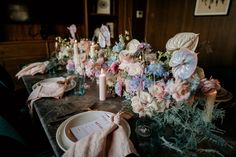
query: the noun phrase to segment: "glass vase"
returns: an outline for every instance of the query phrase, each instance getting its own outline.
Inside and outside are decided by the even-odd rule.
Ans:
[[[82,75],[76,74],[76,86],[74,90],[74,94],[78,96],[82,96],[85,95],[85,75]]]

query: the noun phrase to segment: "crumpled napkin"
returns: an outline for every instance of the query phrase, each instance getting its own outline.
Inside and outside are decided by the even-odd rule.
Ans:
[[[134,147],[125,130],[120,124],[121,117],[123,117],[127,119],[127,112],[120,112],[116,114],[108,127],[100,131],[98,131],[79,140],[74,144],[64,153],[62,157],[124,157],[132,153],[138,156],[140,156],[139,155]]]
[[[68,86],[68,82],[70,78],[59,77],[58,79],[55,79],[55,81],[46,81],[42,83],[39,83],[33,91],[32,91],[27,100],[29,109],[31,113],[32,111],[33,102],[41,98],[46,97],[50,97],[58,99],[62,97],[64,93],[67,86]]]
[[[34,74],[39,73],[43,74],[46,70],[46,68],[49,63],[49,61],[45,61],[43,62],[38,62],[32,63],[26,66],[19,71],[15,76],[19,79],[23,76],[28,75],[36,75]]]

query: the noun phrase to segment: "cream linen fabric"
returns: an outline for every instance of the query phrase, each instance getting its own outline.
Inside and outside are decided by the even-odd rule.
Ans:
[[[32,106],[33,102],[43,97],[50,97],[58,99],[62,97],[64,93],[67,86],[67,84],[59,83],[58,84],[58,80],[65,81],[66,79],[67,78],[60,77],[60,79],[55,79],[55,83],[54,81],[45,82],[41,83],[34,89],[33,90],[29,96],[27,101],[29,102],[28,106],[31,112],[32,112]]]
[[[94,133],[85,137],[80,140],[79,140],[74,144],[64,153],[62,157],[124,157],[132,153],[133,153],[138,156],[140,156],[139,155],[133,145],[133,144],[127,135],[127,134],[124,129],[119,123],[121,117],[121,113],[117,113],[110,125],[110,126],[100,131]]]
[[[40,62],[32,63],[26,66],[19,71],[15,76],[19,79],[23,76],[28,75],[35,75],[37,73],[41,73],[41,74],[45,72],[46,70],[47,64],[48,66],[49,61],[43,61],[45,62]]]

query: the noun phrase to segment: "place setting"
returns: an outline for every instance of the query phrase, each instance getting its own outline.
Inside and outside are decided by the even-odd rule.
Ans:
[[[59,84],[65,84],[66,88],[65,86],[65,92],[67,92],[71,90],[76,87],[76,81],[73,79],[66,79],[63,77],[53,77],[55,78],[50,78],[42,80],[38,82],[32,86],[32,90],[36,89],[38,85],[39,86],[46,86],[51,83],[55,83],[55,82]]]
[[[29,96],[27,100],[28,101],[30,110],[32,110],[32,106],[33,102],[39,99],[44,98],[54,98],[58,99],[62,97],[63,97],[64,93],[69,91],[76,87],[76,81],[74,80],[74,76],[69,76],[67,77],[57,77],[44,79],[36,83],[32,86],[32,91]]]
[[[130,117],[129,113],[121,112],[115,114],[111,112],[103,111],[87,111],[72,116],[67,119],[61,123],[57,130],[56,135],[56,140],[59,147],[66,153],[62,156],[70,156],[72,152],[80,156],[88,155],[89,156],[93,155],[97,155],[101,152],[106,150],[110,155],[117,155],[121,154],[126,153],[128,154],[132,152],[138,154],[134,148],[132,143],[129,139],[131,132],[130,126],[126,120],[127,116],[129,119]],[[112,152],[114,146],[118,149],[122,149],[122,144],[127,144],[127,149],[129,148],[131,150],[120,150]],[[108,147],[102,147],[103,143],[109,142],[112,145]],[[94,142],[99,143],[99,145],[93,145]],[[108,140],[108,136],[112,138]],[[81,153],[80,155],[77,153]]]

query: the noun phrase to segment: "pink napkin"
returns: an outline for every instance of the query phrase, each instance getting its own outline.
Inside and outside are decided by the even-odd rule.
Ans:
[[[32,63],[28,65],[19,71],[15,76],[19,79],[23,76],[28,75],[35,75],[37,73],[44,73],[46,70],[47,64],[48,66],[49,61],[43,61],[45,62],[40,62]]]
[[[124,157],[132,153],[138,156],[140,156],[139,155],[133,145],[133,144],[127,135],[124,128],[120,125],[120,120],[121,116],[126,117],[121,115],[125,113],[120,112],[115,115],[113,120],[112,120],[110,126],[100,131],[94,133],[83,138],[79,140],[74,144],[64,153],[62,157]]]
[[[55,81],[46,81],[42,83],[39,83],[39,86],[38,84],[34,90],[33,88],[33,90],[29,96],[27,102],[28,100],[29,104],[28,106],[31,112],[32,112],[32,106],[33,102],[43,97],[52,97],[58,99],[62,97],[64,93],[67,86],[67,84],[62,82],[64,81],[65,83],[67,79],[62,77],[57,78],[59,79],[55,79]]]

